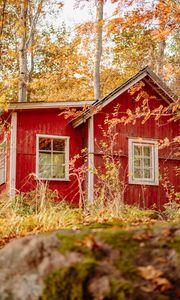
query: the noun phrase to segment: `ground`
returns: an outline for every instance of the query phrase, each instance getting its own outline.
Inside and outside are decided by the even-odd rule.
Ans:
[[[175,300],[180,298],[180,225],[170,224],[161,224],[139,226],[135,229],[121,229],[122,226],[105,224],[96,224],[84,227],[83,229],[66,230],[56,231],[48,234],[29,236],[12,241],[0,251],[0,299],[7,300],[76,300],[108,300],[112,299],[123,300],[136,300],[140,299],[153,300],[166,300],[171,299]]]

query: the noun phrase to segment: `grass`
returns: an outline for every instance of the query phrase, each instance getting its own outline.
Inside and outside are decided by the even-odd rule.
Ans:
[[[167,205],[166,209],[163,215],[153,210],[144,210],[134,206],[134,207],[126,205],[120,207],[112,201],[108,202],[108,205],[102,205],[101,201],[96,200],[93,205],[86,205],[84,209],[71,206],[64,202],[59,202],[55,201],[56,197],[55,193],[46,189],[42,185],[33,192],[19,195],[12,199],[4,196],[0,199],[0,248],[11,239],[30,234],[36,234],[41,232],[45,232],[62,229],[80,229],[85,227],[90,228],[97,228],[116,227],[126,229],[140,225],[145,226],[164,221],[163,216],[167,221],[168,217],[172,220],[179,220],[180,216],[180,210],[179,206],[172,204]]]

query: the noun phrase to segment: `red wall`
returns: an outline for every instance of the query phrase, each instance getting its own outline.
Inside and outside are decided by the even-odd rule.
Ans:
[[[38,109],[26,111],[22,110],[17,112],[17,156],[16,189],[23,192],[35,190],[37,183],[34,175],[36,171],[36,134],[61,135],[70,137],[70,160],[74,155],[81,154],[81,150],[87,146],[87,122],[75,129],[69,123],[69,119],[65,120],[63,115],[59,116],[60,110],[56,109]],[[120,175],[125,186],[126,186],[124,196],[127,203],[140,205],[146,207],[153,207],[155,204],[157,208],[162,208],[163,204],[167,201],[167,194],[160,181],[160,186],[144,186],[128,184],[128,137],[137,137],[157,139],[163,139],[167,137],[171,140],[178,135],[178,123],[167,123],[167,117],[162,117],[158,122],[151,118],[143,125],[139,119],[134,126],[132,123],[126,125],[122,124],[118,124],[114,133],[117,133],[114,150],[117,151],[117,157],[121,162]],[[118,117],[122,117],[128,108],[132,110],[140,104],[133,101],[131,97],[126,91],[105,107],[98,113],[94,117],[95,139],[95,165],[99,170],[99,172],[103,172],[103,162],[101,150],[100,141],[104,140],[109,143],[109,138],[103,136],[101,127],[106,130],[106,125],[103,123],[108,114],[112,117],[115,105],[120,104]],[[78,202],[79,198],[79,190],[76,177],[70,173],[70,181],[48,181],[48,186],[50,190],[58,190],[59,198],[68,200],[70,202]],[[163,177],[167,169],[169,181],[174,185],[177,191],[179,183],[179,179],[175,174],[174,168],[180,165],[180,161],[173,154],[173,148],[166,148],[166,150],[159,151],[159,157],[160,173]],[[151,99],[151,108],[159,107],[160,104],[166,105],[164,100],[159,100]],[[82,165],[82,157],[75,163],[76,169]],[[156,94],[146,85],[147,92],[151,95]],[[87,181],[85,181],[84,187],[87,188]],[[9,168],[8,166],[7,177],[8,178]],[[1,191],[5,187],[0,187]]]
[[[154,118],[150,118],[143,126],[142,119],[137,121],[135,125],[131,123],[126,125],[122,124],[118,124],[114,133],[118,133],[115,139],[114,150],[118,152],[122,167],[120,169],[122,179],[126,173],[124,184],[127,185],[125,191],[125,201],[133,205],[135,203],[145,207],[151,207],[155,206],[158,208],[162,208],[163,204],[167,201],[167,195],[164,188],[162,186],[161,181],[159,186],[145,186],[130,184],[128,184],[128,137],[138,137],[156,139],[163,139],[167,137],[171,140],[174,137],[178,135],[179,128],[179,124],[173,122],[169,123],[167,117],[162,117],[159,121],[155,121]],[[118,116],[119,118],[123,116],[128,108],[132,110],[141,104],[132,100],[132,96],[127,92],[125,92],[105,107],[94,117],[95,135],[96,140],[95,143],[95,165],[102,173],[103,167],[103,161],[99,145],[100,139],[110,144],[113,138],[103,137],[103,136],[101,127],[106,128],[104,121],[107,116],[112,117],[112,113],[116,105],[120,103],[120,107]],[[159,150],[159,160],[160,174],[164,177],[166,168],[167,168],[170,182],[174,185],[177,191],[180,184],[179,178],[175,174],[174,168],[180,165],[180,160],[173,155],[173,148],[167,148],[164,150]],[[152,108],[159,107],[161,104],[166,105],[165,100],[159,100],[159,97],[147,86],[144,87],[148,91],[149,95],[157,96],[158,100],[151,98],[150,103]]]
[[[82,145],[82,137],[81,128],[73,129],[71,125],[68,124],[69,120],[65,120],[63,115],[59,116],[60,111],[56,109],[46,110],[18,111],[17,116],[17,169],[16,186],[19,191],[30,191],[36,189],[36,180],[34,180],[34,176],[29,174],[35,174],[36,170],[36,134],[61,135],[70,137],[70,159],[76,154],[81,153]],[[66,181],[62,182],[58,181],[48,181],[48,187],[53,190],[55,189],[58,191],[60,199],[65,199],[71,202],[77,202],[79,198],[77,180],[74,176],[72,176],[70,170],[70,181]],[[76,163],[76,167],[81,166],[81,158]]]

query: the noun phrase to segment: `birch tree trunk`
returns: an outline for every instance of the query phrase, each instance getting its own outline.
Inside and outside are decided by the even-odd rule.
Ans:
[[[18,97],[18,101],[21,102],[25,102],[27,97],[26,83],[27,81],[27,49],[26,45],[27,25],[27,20],[28,4],[28,0],[22,0],[21,4],[20,5],[20,21],[19,40],[18,50],[19,52],[19,78]]]
[[[1,10],[0,23],[0,59],[1,61],[1,57],[2,53],[1,54],[2,43],[1,39],[3,34],[4,25],[5,13],[6,8],[7,0],[4,0],[1,6]]]
[[[102,52],[102,40],[103,22],[103,14],[104,4],[104,0],[96,0],[96,29],[95,48],[95,52],[94,71],[94,96],[95,100],[100,99],[101,94],[100,93],[100,68]]]

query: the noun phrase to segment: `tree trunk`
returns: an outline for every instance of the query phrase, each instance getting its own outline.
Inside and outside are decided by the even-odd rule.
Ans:
[[[20,9],[21,7],[20,18],[20,29],[19,44],[18,48],[19,52],[19,76],[18,101],[21,102],[25,102],[27,97],[26,85],[27,77],[27,51],[26,44],[27,24],[27,16],[28,4],[28,0],[24,0],[21,2]]]
[[[96,34],[95,49],[95,53],[94,72],[94,96],[95,100],[100,99],[100,67],[102,52],[102,40],[103,22],[103,16],[104,0],[96,0]]]
[[[157,70],[157,72],[158,76],[163,77],[164,61],[164,54],[166,45],[165,40],[161,41],[160,40],[158,47],[158,53],[159,51],[158,55]]]
[[[1,23],[0,28],[0,61],[1,59],[1,55],[2,55],[1,51],[2,47],[2,41],[1,41],[3,33],[4,25],[5,17],[5,13],[7,1],[5,0],[4,0],[2,6],[2,11],[0,19],[0,25]]]

